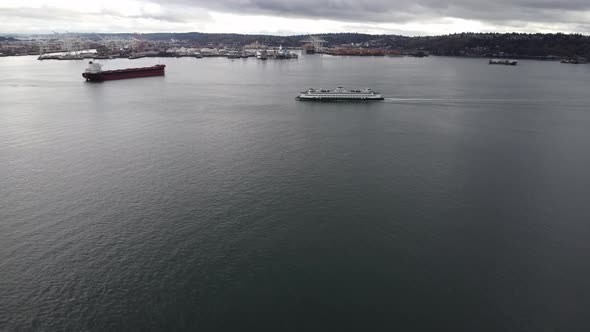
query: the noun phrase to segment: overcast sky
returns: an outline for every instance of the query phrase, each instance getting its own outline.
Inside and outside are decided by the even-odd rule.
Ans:
[[[461,32],[513,32],[557,32],[590,34],[590,0],[99,0],[95,1],[77,0],[0,0],[0,33],[34,33],[55,31],[86,32],[185,32],[189,31],[279,34],[283,35],[328,32],[357,32],[381,34],[428,35]]]

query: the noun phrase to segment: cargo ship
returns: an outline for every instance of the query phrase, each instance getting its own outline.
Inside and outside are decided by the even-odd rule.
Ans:
[[[304,45],[303,46],[303,50],[304,50],[306,54],[315,54],[316,52],[316,47],[311,44],[306,44]]]
[[[370,89],[346,89],[339,87],[333,90],[321,89],[309,89],[299,94],[296,99],[300,101],[365,101],[384,100],[382,95]]]
[[[88,67],[82,75],[87,81],[102,82],[102,81],[123,79],[156,76],[163,76],[165,73],[165,65],[158,64],[150,67],[130,68],[103,71],[101,64],[90,61]]]

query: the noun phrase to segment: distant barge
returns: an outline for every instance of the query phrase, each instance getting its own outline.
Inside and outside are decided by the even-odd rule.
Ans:
[[[514,60],[502,59],[490,59],[489,62],[490,65],[509,65],[516,66],[518,62],[519,61]]]
[[[132,68],[112,70],[103,71],[100,64],[90,61],[88,67],[82,75],[87,81],[100,82],[108,80],[113,80],[133,78],[156,76],[163,76],[165,73],[165,65],[156,65],[149,67]]]
[[[296,99],[300,101],[371,101],[382,100],[384,99],[382,95],[370,89],[361,89],[363,90],[353,89],[349,90],[339,87],[333,90],[319,89],[309,89],[299,94]]]

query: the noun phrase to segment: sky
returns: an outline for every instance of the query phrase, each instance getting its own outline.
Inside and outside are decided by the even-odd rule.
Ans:
[[[93,1],[77,0],[0,0],[0,33],[37,33],[66,32],[190,32],[265,34],[284,35],[339,32],[353,32],[377,34],[436,35],[460,32],[555,32],[590,34],[590,0],[329,0],[97,0]]]

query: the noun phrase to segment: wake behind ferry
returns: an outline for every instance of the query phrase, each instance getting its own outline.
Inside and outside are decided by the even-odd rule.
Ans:
[[[321,89],[309,89],[299,94],[296,99],[300,101],[365,101],[382,100],[384,99],[382,95],[370,89],[344,89],[343,87],[339,87],[333,90]]]
[[[90,61],[88,67],[82,75],[87,81],[101,82],[107,80],[112,80],[132,78],[155,76],[163,76],[165,73],[165,65],[155,65],[150,67],[132,68],[112,70],[103,71],[101,64]]]

